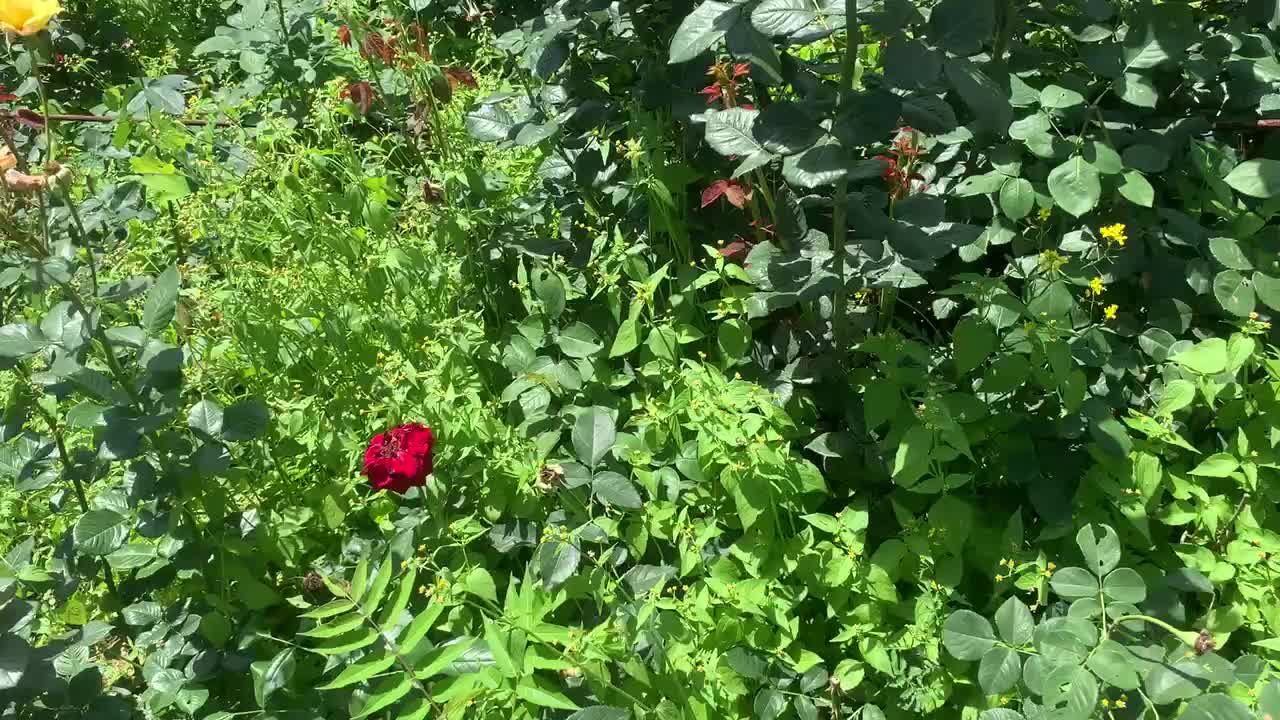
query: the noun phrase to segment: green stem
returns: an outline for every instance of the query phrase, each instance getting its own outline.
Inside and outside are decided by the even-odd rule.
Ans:
[[[1126,615],[1115,619],[1113,624],[1116,625],[1130,621],[1141,621],[1153,624],[1167,631],[1176,637],[1189,647],[1195,648],[1195,633],[1180,630],[1173,626],[1161,620],[1150,616],[1138,614]]]
[[[834,200],[833,217],[832,249],[834,253],[834,270],[837,280],[832,309],[833,340],[837,353],[843,353],[845,345],[847,306],[847,297],[845,275],[845,249],[848,226],[848,178],[846,172],[837,181]],[[836,105],[837,118],[845,106],[853,88],[857,59],[859,30],[856,3],[847,8],[846,26],[847,30],[845,54],[842,65]]]

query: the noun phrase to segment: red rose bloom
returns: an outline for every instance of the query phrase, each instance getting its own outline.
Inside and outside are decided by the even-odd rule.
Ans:
[[[390,490],[402,495],[411,487],[420,487],[426,485],[426,477],[433,472],[433,434],[431,428],[417,423],[407,423],[376,436],[371,440],[365,454],[363,474],[368,477],[370,486],[376,490]]]

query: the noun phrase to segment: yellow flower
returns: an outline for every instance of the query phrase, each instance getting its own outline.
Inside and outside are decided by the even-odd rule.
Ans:
[[[1056,273],[1067,263],[1067,259],[1053,250],[1044,250],[1039,255],[1039,265],[1042,270],[1048,273]]]
[[[42,31],[47,27],[49,20],[63,9],[57,0],[0,0],[0,30],[21,35],[30,35]]]
[[[1104,316],[1106,321],[1116,320],[1118,309],[1118,305],[1112,304],[1104,308]]]
[[[1099,231],[1101,236],[1109,242],[1123,247],[1128,239],[1125,232],[1126,228],[1125,224],[1121,223],[1117,223],[1107,226],[1101,227]]]
[[[1097,276],[1090,281],[1087,293],[1089,296],[1098,297],[1102,295],[1104,291],[1103,279],[1099,276]]]
[[[1040,222],[1047,222],[1051,215],[1051,208],[1046,208],[1039,209],[1038,216]]]

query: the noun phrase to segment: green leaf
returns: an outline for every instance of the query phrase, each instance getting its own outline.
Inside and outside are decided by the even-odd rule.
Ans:
[[[1075,156],[1054,168],[1048,176],[1048,187],[1056,203],[1073,216],[1079,217],[1087,213],[1097,205],[1101,192],[1101,186],[1098,170],[1079,156]]]
[[[942,72],[942,55],[919,41],[902,38],[893,38],[882,51],[881,59],[886,81],[895,87],[904,90],[924,90],[934,85]]]
[[[820,17],[826,17],[828,22],[834,19],[825,13],[828,3],[817,0],[764,0],[752,13],[751,20],[756,28],[767,35],[793,35],[812,26],[816,25]]]
[[[538,684],[536,676],[526,676],[516,687],[516,695],[522,699],[539,706],[563,710],[576,710],[579,706],[561,692],[551,688],[544,687]]]
[[[1220,338],[1210,338],[1172,356],[1171,360],[1194,372],[1204,375],[1211,375],[1219,373],[1225,369],[1227,361],[1227,342]]]
[[[610,348],[609,357],[619,357],[633,351],[639,344],[639,330],[638,323],[639,307],[635,306],[633,314],[622,322]]]
[[[956,659],[972,661],[980,659],[997,644],[990,623],[980,615],[969,610],[958,610],[950,615],[944,623],[942,638],[944,646]]]
[[[1245,255],[1239,244],[1235,239],[1226,237],[1214,237],[1209,240],[1209,246],[1210,252],[1221,264],[1230,269],[1246,271],[1255,269],[1252,262]]]
[[[0,358],[13,359],[22,359],[47,347],[48,342],[37,328],[29,324],[23,323],[5,325],[0,328]]]
[[[1076,540],[1087,564],[1088,569],[1100,578],[1113,570],[1118,565],[1121,555],[1119,539],[1116,533],[1110,526],[1101,525],[1096,528],[1092,524],[1084,526],[1077,534]],[[1099,528],[1101,532],[1101,537],[1097,536]]]
[[[463,589],[470,593],[488,599],[496,604],[498,602],[495,582],[490,572],[482,567],[475,567],[467,574]]]
[[[1114,80],[1112,87],[1115,95],[1128,104],[1144,108],[1155,108],[1159,99],[1159,93],[1152,82],[1147,76],[1135,73],[1125,73]]]
[[[578,460],[588,467],[595,467],[614,446],[616,439],[616,432],[613,416],[606,407],[593,406],[578,414],[572,434],[572,441]]]
[[[470,650],[476,642],[474,638],[464,637],[454,642],[436,647],[424,657],[420,667],[416,668],[415,677],[420,680],[426,680],[443,671]]]
[[[265,708],[270,695],[286,685],[293,675],[296,665],[294,648],[288,647],[278,653],[275,657],[268,661],[259,661],[251,664],[251,669],[255,698],[260,707]]]
[[[754,702],[754,717],[760,720],[776,720],[785,710],[788,704],[787,696],[775,688],[766,686],[757,693]]]
[[[1012,220],[1020,220],[1030,214],[1034,206],[1035,198],[1035,192],[1030,182],[1024,178],[1010,178],[1001,187],[999,197],[1000,206],[1003,213]]]
[[[1246,161],[1236,166],[1224,179],[1227,185],[1242,194],[1256,198],[1268,199],[1280,195],[1280,160],[1261,158]]]
[[[563,331],[557,339],[557,343],[561,350],[566,356],[574,358],[588,358],[599,352],[604,347],[597,333],[590,327],[580,322],[575,322]]]
[[[569,715],[565,720],[629,720],[630,716],[630,711],[624,708],[618,707],[597,705],[584,708]]]
[[[577,570],[581,557],[581,553],[577,546],[569,542],[550,541],[540,544],[537,554],[539,562],[539,570],[544,586],[548,589],[554,589],[568,580]]]
[[[1049,84],[1040,92],[1039,101],[1041,106],[1047,109],[1060,109],[1072,107],[1084,104],[1085,99],[1080,93],[1054,84]]]
[[[1126,648],[1114,640],[1108,638],[1102,642],[1086,661],[1087,667],[1106,683],[1124,690],[1136,690],[1140,683],[1138,669],[1139,658]]]
[[[1206,477],[1224,478],[1229,476],[1239,468],[1239,462],[1233,455],[1226,453],[1216,453],[1201,461],[1189,474]]]
[[[1065,598],[1072,599],[1080,597],[1092,597],[1097,595],[1099,591],[1098,579],[1086,569],[1075,567],[1069,567],[1058,570],[1052,577],[1050,582],[1053,589],[1057,594]]]
[[[612,471],[606,471],[594,475],[592,482],[592,492],[599,499],[611,505],[626,509],[640,509],[643,505],[643,501],[634,483],[620,474]]]
[[[515,120],[507,110],[496,104],[482,104],[474,110],[466,114],[464,122],[466,129],[472,137],[482,142],[499,142],[509,139],[516,125]]]
[[[992,37],[996,25],[995,8],[993,0],[942,0],[932,11],[929,21],[929,35],[941,48],[957,55],[968,56],[979,52],[986,41]]]
[[[1213,283],[1213,293],[1223,308],[1234,315],[1247,318],[1256,306],[1256,298],[1251,282],[1235,270],[1226,270],[1216,276]]]
[[[723,156],[750,156],[760,152],[765,152],[765,148],[755,139],[752,128],[760,112],[741,108],[731,108],[725,110],[708,112],[706,116],[705,129],[705,139],[711,147]]]
[[[1102,588],[1105,595],[1111,600],[1117,602],[1137,604],[1143,601],[1146,597],[1146,585],[1140,575],[1135,571],[1129,568],[1119,568],[1105,577]]]
[[[514,678],[518,676],[518,670],[508,646],[510,632],[500,628],[495,620],[485,619],[485,641],[493,657],[495,665],[505,678]]]
[[[413,687],[413,678],[404,673],[395,673],[373,688],[359,714],[352,717],[353,720],[369,716],[387,707],[405,697]]]
[[[413,653],[419,643],[425,636],[445,609],[445,604],[437,602],[432,604],[416,616],[409,626],[397,640],[403,653],[407,655]],[[496,590],[494,595],[496,603]]]
[[[1006,134],[1012,121],[1012,109],[1006,93],[974,64],[963,58],[951,58],[945,62],[945,72],[948,80],[988,133],[1000,135]]]
[[[530,274],[530,283],[535,295],[541,303],[548,317],[555,319],[560,317],[565,308],[566,294],[563,282],[559,274],[544,267],[536,267]]]
[[[806,106],[792,101],[782,100],[771,104],[758,114],[751,129],[754,137],[768,152],[789,155],[801,152],[816,143],[824,133],[817,120]]]
[[[377,609],[389,584],[392,575],[393,559],[390,553],[388,553],[367,592],[364,596],[357,596],[353,594],[353,599],[363,606],[366,614],[373,614]]]
[[[132,523],[129,518],[112,510],[99,509],[89,511],[80,517],[73,528],[73,540],[76,550],[83,554],[94,556],[104,556],[113,552],[125,542],[132,528]]]
[[[783,176],[790,183],[802,188],[813,188],[834,183],[847,173],[849,165],[848,153],[834,138],[826,137],[799,154],[787,156],[783,162]]]
[[[177,266],[171,266],[157,277],[154,284],[148,293],[143,311],[143,329],[150,335],[155,335],[165,328],[173,321],[176,310],[181,278]]]
[[[262,401],[255,398],[247,398],[234,403],[223,410],[223,416],[221,426],[221,436],[223,440],[233,442],[250,440],[260,437],[265,433],[270,421],[270,410]]]
[[[1002,640],[1012,646],[1023,646],[1031,641],[1035,625],[1034,619],[1026,605],[1016,598],[1011,596],[1001,606],[995,615],[996,627]]]
[[[974,316],[967,316],[958,323],[955,329],[953,338],[954,348],[954,359],[957,375],[964,376],[984,363],[997,346],[997,337],[991,325]]]
[[[352,610],[356,606],[348,600],[344,599],[337,599],[315,609],[302,614],[303,617],[320,620],[335,616]]]
[[[1225,694],[1217,693],[1210,693],[1195,698],[1188,703],[1185,710],[1178,716],[1179,720],[1255,720],[1255,715],[1244,705],[1238,700]]]
[[[1008,691],[1014,687],[1021,676],[1021,664],[1018,653],[1010,648],[1000,647],[993,647],[984,654],[980,662],[978,674],[979,684],[985,694],[992,695],[1001,694]]]
[[[1280,311],[1280,279],[1260,272],[1255,272],[1252,276],[1253,288],[1258,299],[1274,310]]]
[[[321,690],[328,690],[337,689],[365,681],[395,665],[396,657],[382,649],[346,667],[334,680],[317,688]]]
[[[205,399],[193,406],[188,414],[188,425],[192,430],[211,438],[218,438],[222,435],[224,420],[224,410],[217,402]]]
[[[1131,203],[1144,207],[1152,207],[1154,203],[1154,189],[1150,183],[1143,174],[1135,170],[1125,171],[1122,177],[1122,182],[1119,188],[1120,194]]]
[[[669,55],[669,63],[681,63],[691,60],[720,41],[738,19],[740,11],[738,6],[722,2],[707,1],[698,6],[694,11],[685,17],[672,37]]]
[[[142,567],[156,559],[157,553],[155,546],[139,543],[130,543],[119,548],[106,556],[109,564],[113,570],[130,570]]]
[[[407,606],[412,596],[418,569],[410,564],[399,581],[398,591],[392,602],[384,608],[377,623],[383,632],[390,632],[396,625],[401,615]]]
[[[1156,407],[1156,415],[1160,417],[1169,417],[1178,411],[1192,404],[1195,397],[1195,387],[1190,381],[1178,379],[1171,381],[1165,385],[1163,393]]]
[[[378,632],[371,628],[361,627],[350,632],[327,640],[319,646],[312,648],[313,652],[323,655],[339,655],[363,648],[371,644],[380,636]]]
[[[0,634],[0,691],[10,690],[19,686],[25,673],[30,660],[31,648],[27,641],[15,633],[6,631]]]

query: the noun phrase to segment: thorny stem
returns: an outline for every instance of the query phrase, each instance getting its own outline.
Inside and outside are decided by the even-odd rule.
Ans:
[[[836,185],[833,212],[832,248],[834,252],[834,270],[837,280],[833,301],[832,315],[834,344],[841,357],[844,351],[847,308],[847,298],[845,274],[846,241],[848,226],[848,174],[843,172]],[[852,90],[857,61],[859,30],[856,3],[847,8],[847,32],[845,54],[842,65],[836,105],[838,114],[843,109]]]
[[[66,446],[63,432],[56,419],[49,411],[37,402],[32,404],[45,421],[53,436],[65,477],[70,477],[77,501],[82,513],[87,513],[89,509],[85,492],[79,477],[75,471]],[[118,606],[123,607],[121,598],[111,570],[104,557],[101,562],[104,579],[109,591],[116,599]],[[18,364],[16,368],[26,382],[31,383],[31,377],[24,366]]]

